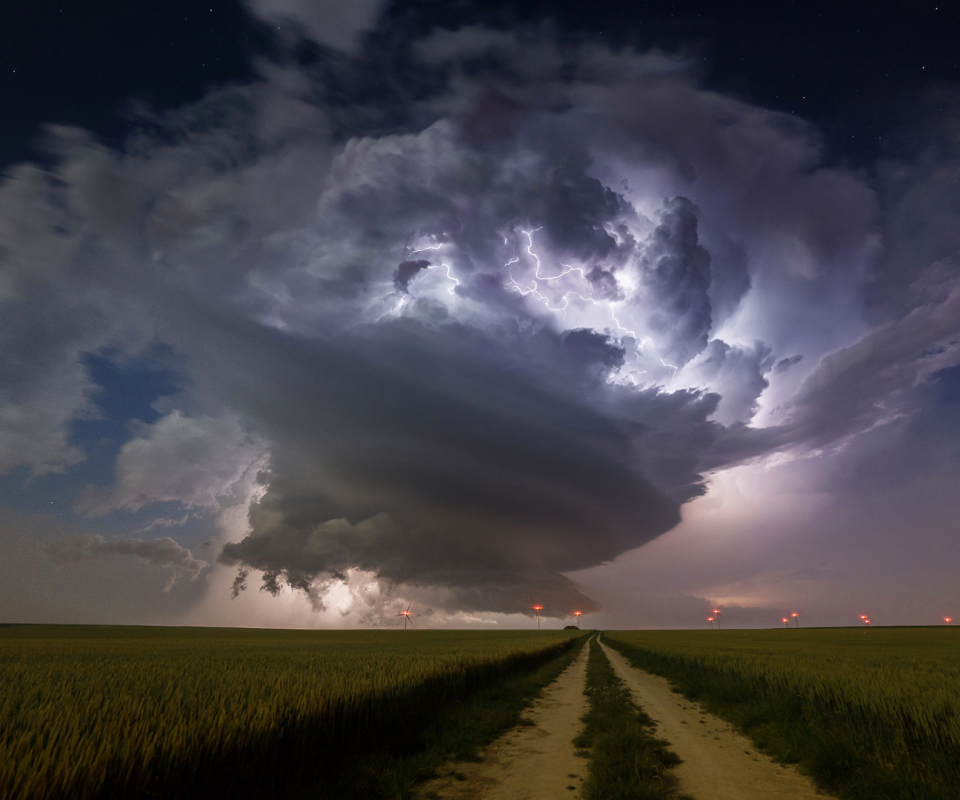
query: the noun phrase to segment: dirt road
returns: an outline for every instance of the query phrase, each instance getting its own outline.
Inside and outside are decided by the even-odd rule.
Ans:
[[[515,727],[484,750],[482,763],[448,763],[439,777],[423,785],[417,795],[422,799],[455,800],[556,800],[560,798],[579,798],[582,781],[586,774],[587,760],[575,755],[573,740],[582,730],[581,719],[587,708],[584,692],[588,649],[584,646],[572,665],[546,688],[524,716],[532,724]]]
[[[678,780],[680,790],[699,800],[824,800],[827,796],[817,792],[812,782],[793,767],[779,764],[755,749],[750,741],[726,722],[702,710],[699,705],[673,692],[667,680],[631,667],[621,655],[600,642],[617,673],[631,690],[638,705],[657,722],[657,735],[671,743],[671,747],[684,761],[672,771]]]

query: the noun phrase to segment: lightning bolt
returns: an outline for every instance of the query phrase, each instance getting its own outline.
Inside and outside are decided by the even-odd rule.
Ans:
[[[383,312],[376,320],[378,322],[391,315],[398,316],[409,298],[409,295],[404,294],[400,299],[395,307],[391,310]]]
[[[535,277],[539,280],[553,281],[575,271],[579,272],[582,278],[586,279],[586,276],[582,268],[572,266],[560,263],[560,266],[564,268],[564,271],[554,276],[544,276],[540,275],[541,260],[537,254],[532,251],[533,241],[532,234],[542,229],[542,226],[528,231],[521,231],[528,237],[528,243],[526,248],[529,255],[535,259],[536,263]]]
[[[438,265],[429,265],[427,269],[431,270],[440,268],[445,270],[446,276],[454,285],[448,291],[449,295],[454,295],[456,288],[461,282],[452,275],[450,264],[442,263]],[[437,251],[444,247],[444,243],[437,243],[430,245],[426,245],[422,247],[416,248],[407,247],[408,252],[412,255],[418,253],[430,251]]]
[[[675,377],[679,367],[667,363],[660,357],[660,361],[663,366],[669,368],[673,369],[674,371],[671,377]]]
[[[636,344],[637,351],[643,353],[646,345],[652,342],[651,337],[641,337],[636,331],[625,326],[617,316],[617,310],[612,302],[598,299],[575,290],[566,291],[556,300],[552,300],[539,288],[542,284],[557,281],[574,272],[578,273],[581,279],[588,280],[584,268],[562,263],[558,264],[561,269],[554,274],[544,274],[545,268],[542,260],[534,248],[534,234],[541,230],[543,226],[520,232],[528,239],[523,248],[535,264],[534,274],[529,284],[521,283],[513,273],[513,267],[521,261],[520,256],[513,256],[504,266],[509,277],[507,286],[525,298],[530,297],[542,304],[550,311],[565,316],[572,298],[603,308],[609,313],[619,339],[632,338]],[[452,284],[447,293],[454,296],[461,281],[454,276],[449,263],[430,264],[427,269],[432,270],[441,269]],[[441,250],[446,243],[434,243],[416,247],[405,247],[411,255],[424,252]],[[399,300],[393,311],[384,313],[381,317],[401,312],[410,297],[406,295]],[[672,377],[676,377],[679,367],[660,359],[661,366],[672,370]],[[509,244],[506,235],[503,244]]]
[[[549,298],[540,291],[540,282],[551,282],[562,278],[572,272],[578,272],[583,280],[587,280],[583,268],[560,263],[562,270],[555,275],[541,275],[542,262],[539,256],[533,249],[533,234],[542,229],[542,227],[521,231],[527,238],[526,251],[536,264],[532,285],[526,286],[518,281],[513,273],[513,265],[519,263],[520,259],[517,255],[504,265],[508,272],[509,278],[508,287],[516,291],[524,297],[532,296],[536,300],[542,303],[548,310],[565,314],[571,297],[575,297],[586,303],[603,307],[609,312],[618,332],[620,340],[629,336],[636,342],[636,349],[643,354],[646,345],[653,340],[649,337],[640,337],[637,332],[624,326],[618,318],[613,304],[608,301],[602,301],[573,290],[563,293],[560,304],[552,305]],[[660,357],[660,363],[665,367],[673,370],[672,377],[676,377],[679,367],[666,362]],[[505,236],[504,243],[508,242]]]
[[[572,272],[578,272],[585,281],[587,276],[582,268],[560,263],[564,271],[552,276],[541,275],[542,261],[533,250],[533,234],[542,229],[539,227],[528,231],[521,231],[528,239],[526,250],[536,263],[535,276],[532,286],[525,286],[517,281],[511,267],[520,261],[519,257],[514,257],[504,265],[511,279],[508,285],[524,297],[531,296],[542,303],[550,310],[556,312],[565,312],[569,305],[569,298],[573,296],[593,305],[606,306],[618,330],[626,336],[630,336],[638,343],[637,348],[642,352],[646,343],[650,341],[649,337],[641,339],[636,332],[622,325],[617,316],[612,304],[589,297],[575,291],[568,291],[562,295],[562,305],[552,306],[549,300],[539,289],[539,281],[551,282],[559,279]]]
[[[441,268],[445,269],[447,279],[453,282],[454,286],[448,289],[448,293],[454,296],[456,288],[461,282],[451,274],[450,267],[447,263],[443,263],[439,265],[431,265],[427,267],[429,270]]]
[[[410,294],[402,294],[395,306],[391,309],[384,312],[378,316],[376,321],[378,322],[389,316],[399,316],[405,306],[408,302],[410,298]],[[445,270],[447,279],[451,281],[454,285],[448,290],[451,295],[455,294],[455,289],[459,285],[460,281],[452,275],[450,266],[445,263],[438,265],[428,265],[427,269],[436,269],[441,268]],[[444,243],[435,243],[417,247],[404,246],[410,255],[430,251],[439,251],[444,245]]]
[[[427,246],[420,248],[407,248],[410,254],[412,254],[429,251],[435,251],[440,249],[443,247],[443,243],[439,243],[432,246]]]

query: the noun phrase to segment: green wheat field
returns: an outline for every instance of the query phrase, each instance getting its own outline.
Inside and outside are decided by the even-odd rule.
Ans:
[[[510,673],[532,668],[571,646],[577,634],[564,632],[349,631],[335,632],[186,628],[48,626],[0,627],[0,797],[17,800],[21,798],[163,796],[221,796],[226,787],[243,787],[246,795],[270,794],[315,780],[336,780],[337,770],[363,753],[400,753],[432,715],[478,688]]]
[[[846,798],[913,800],[957,800],[960,796],[960,628],[861,628],[698,631],[621,631],[604,633],[604,640],[622,652],[634,665],[669,678],[675,687],[746,730],[759,745],[784,761],[799,763],[821,786]]]
[[[471,696],[570,656],[579,632],[352,631],[332,632],[186,628],[47,626],[0,626],[0,798],[42,798],[322,796],[328,786],[332,797],[351,768],[379,769],[385,759],[403,758],[422,744],[424,732],[439,713],[455,712]],[[603,638],[639,667],[668,677],[678,689],[741,727],[762,747],[783,761],[797,763],[837,797],[884,800],[957,800],[960,790],[960,629],[877,628],[749,631],[606,632]]]

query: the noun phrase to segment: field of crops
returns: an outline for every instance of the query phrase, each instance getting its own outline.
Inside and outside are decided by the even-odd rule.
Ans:
[[[571,646],[576,632],[480,632],[426,631],[324,632],[222,629],[0,626],[0,796],[13,800],[22,798],[146,796],[296,796],[306,786],[318,797],[324,782],[336,783],[348,767],[365,754],[400,754],[417,743],[421,729],[437,711],[500,677],[541,664]]]
[[[636,666],[668,677],[686,694],[703,702],[709,709],[741,725],[760,744],[786,760],[798,762],[825,787],[843,797],[877,800],[956,800],[960,795],[960,628],[877,628],[744,631],[628,631],[604,633],[604,640],[624,653]]]

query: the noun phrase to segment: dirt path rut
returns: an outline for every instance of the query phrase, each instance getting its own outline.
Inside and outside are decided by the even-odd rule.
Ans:
[[[423,785],[418,793],[419,798],[435,798],[442,800],[554,800],[560,798],[579,798],[582,781],[586,775],[587,761],[575,755],[573,740],[582,730],[581,718],[588,708],[584,694],[588,648],[584,646],[574,662],[551,684],[546,687],[524,716],[534,724],[518,726],[492,743],[483,753],[483,761],[478,763],[455,762],[447,765],[439,777]]]
[[[657,724],[657,735],[671,743],[671,749],[683,759],[683,763],[673,769],[681,790],[699,800],[825,800],[828,796],[818,792],[811,781],[791,766],[778,764],[755,749],[750,740],[735,730],[732,725],[702,710],[699,705],[673,692],[667,680],[630,666],[621,655],[601,642],[603,649],[617,673],[631,690],[636,702]]]

